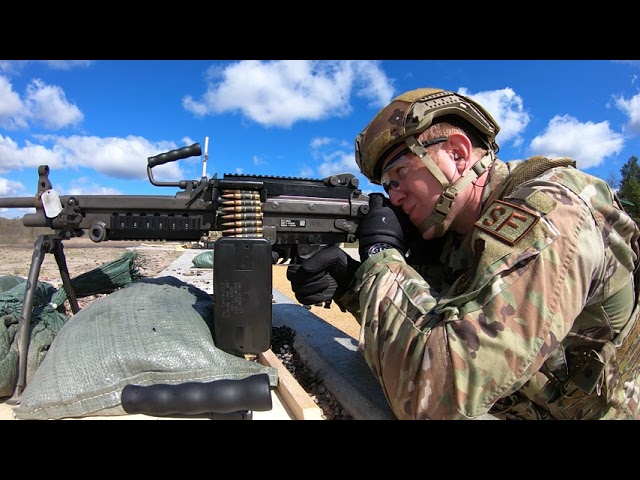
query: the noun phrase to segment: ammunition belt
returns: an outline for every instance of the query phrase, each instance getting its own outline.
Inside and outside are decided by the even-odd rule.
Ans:
[[[251,238],[262,237],[262,212],[260,194],[254,190],[247,190],[231,189],[229,190],[222,190],[219,205],[220,205],[221,221],[221,235],[226,236]]]

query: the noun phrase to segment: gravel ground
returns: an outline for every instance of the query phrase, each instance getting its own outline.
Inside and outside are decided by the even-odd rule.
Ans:
[[[292,345],[295,337],[295,331],[289,327],[285,326],[272,328],[272,351],[294,377],[302,387],[311,397],[322,411],[323,418],[326,420],[353,420],[352,416],[345,411],[336,399],[311,370],[308,369],[302,361]]]

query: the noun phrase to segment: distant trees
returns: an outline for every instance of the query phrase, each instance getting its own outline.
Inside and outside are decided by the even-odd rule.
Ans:
[[[54,232],[50,229],[45,227],[25,227],[21,218],[15,219],[9,219],[0,217],[0,245],[9,244],[33,244],[38,235],[43,234],[50,234]]]
[[[620,172],[621,176],[618,191],[618,195],[623,202],[626,210],[636,222],[640,224],[640,166],[638,163],[638,157],[634,155],[623,165]]]

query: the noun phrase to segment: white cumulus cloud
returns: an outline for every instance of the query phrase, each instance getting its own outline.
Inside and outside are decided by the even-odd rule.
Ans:
[[[316,120],[332,117],[342,117],[352,112],[350,101],[351,94],[368,99],[372,105],[383,106],[392,99],[393,87],[376,61],[335,61],[281,60],[274,61],[244,60],[222,67],[216,66],[209,70],[208,88],[199,100],[190,95],[183,97],[183,107],[198,116],[237,113],[263,126],[289,128],[296,122]]]
[[[607,157],[614,156],[621,152],[624,142],[623,135],[610,129],[609,121],[605,121],[597,123],[591,122],[581,122],[569,115],[558,116],[552,118],[544,132],[533,139],[530,144],[530,150],[533,155],[541,155],[549,157],[557,157],[564,156],[573,158],[577,163],[578,168],[583,170],[601,165]]]

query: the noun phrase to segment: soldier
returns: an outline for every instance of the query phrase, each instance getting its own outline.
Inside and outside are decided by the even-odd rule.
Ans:
[[[489,413],[501,419],[639,419],[640,411],[639,230],[605,181],[578,170],[571,159],[535,157],[522,161],[504,162],[497,158],[499,125],[481,105],[462,95],[430,87],[403,93],[379,112],[356,139],[356,161],[362,173],[374,183],[382,185],[388,196],[370,195],[370,211],[362,220],[358,229],[360,263],[337,247],[329,247],[306,259],[297,271],[287,272],[297,299],[304,304],[316,304],[332,299],[353,314],[360,324],[359,349],[377,378],[394,413],[400,419],[474,419]],[[338,287],[329,289],[329,273]]]

